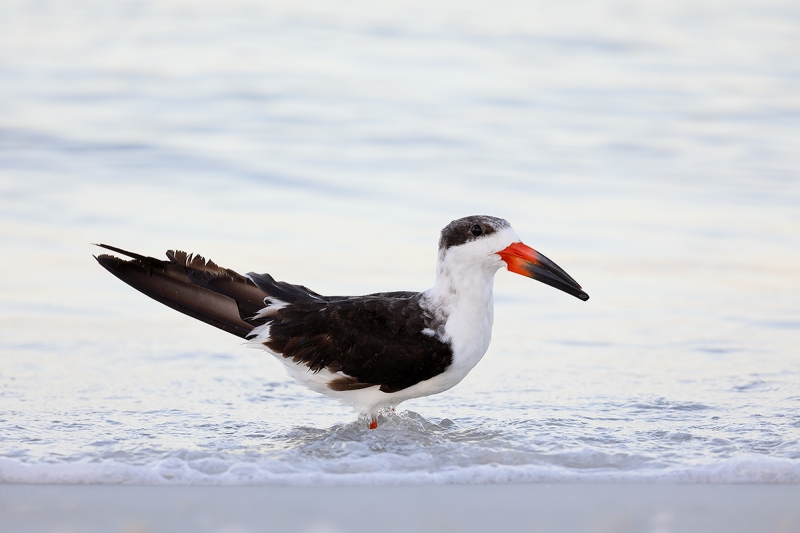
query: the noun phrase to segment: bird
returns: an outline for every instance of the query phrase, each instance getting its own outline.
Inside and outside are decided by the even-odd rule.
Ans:
[[[168,250],[165,261],[104,244],[96,245],[129,259],[104,253],[94,258],[110,273],[142,293],[182,313],[245,339],[249,346],[263,349],[282,362],[291,378],[310,389],[336,399],[367,416],[369,429],[377,428],[379,411],[393,409],[403,401],[444,392],[459,383],[479,362],[489,347],[494,316],[493,289],[495,273],[502,268],[552,286],[585,302],[589,297],[579,284],[552,260],[523,243],[505,219],[476,214],[452,221],[440,231],[435,284],[424,292],[403,291],[377,293],[358,296],[324,296],[302,286],[276,280],[268,274],[239,274],[197,254]]]

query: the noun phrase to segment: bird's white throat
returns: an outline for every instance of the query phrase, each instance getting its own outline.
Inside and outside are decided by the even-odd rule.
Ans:
[[[510,228],[489,238],[440,251],[438,260],[436,281],[433,287],[424,293],[426,307],[431,310],[443,325],[435,332],[440,339],[451,343],[454,356],[453,367],[453,377],[459,381],[479,362],[488,348],[491,338],[493,319],[493,288],[495,272],[506,265],[494,250],[500,250],[512,242],[519,240]]]

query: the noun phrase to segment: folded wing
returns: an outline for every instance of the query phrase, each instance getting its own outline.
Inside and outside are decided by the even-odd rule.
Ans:
[[[249,273],[246,277],[200,256],[180,251],[167,251],[165,260],[141,255],[108,245],[97,245],[131,259],[104,254],[95,257],[101,265],[121,280],[146,295],[184,314],[243,338],[252,338],[285,359],[315,372],[325,369],[343,376],[327,385],[334,391],[356,390],[377,385],[384,392],[396,392],[442,373],[453,362],[452,347],[429,333],[438,328],[433,319],[420,305],[421,294],[410,292],[382,293],[356,297],[324,297],[303,286],[276,281],[270,275]],[[259,315],[263,309],[277,303],[276,311]],[[267,323],[269,328],[254,329]]]

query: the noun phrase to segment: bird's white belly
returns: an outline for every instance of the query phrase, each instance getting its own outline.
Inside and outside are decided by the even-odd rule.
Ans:
[[[357,390],[336,391],[329,388],[328,384],[332,381],[346,377],[342,372],[333,373],[324,368],[318,372],[311,372],[305,364],[298,364],[271,351],[284,365],[292,378],[312,390],[336,399],[347,404],[351,404],[356,411],[375,414],[382,408],[389,407],[393,408],[407,400],[437,394],[450,389],[462,381],[481,359],[488,348],[491,335],[491,322],[487,322],[483,328],[478,328],[470,338],[462,336],[461,341],[453,345],[454,356],[453,362],[443,373],[396,392],[387,393],[382,391],[378,385]]]
[[[443,373],[396,392],[382,392],[379,385],[356,390],[337,391],[330,388],[328,384],[335,380],[348,377],[340,372],[331,372],[325,368],[316,372],[310,371],[304,363],[299,364],[272,351],[264,345],[263,341],[269,338],[269,324],[256,329],[257,335],[251,342],[251,346],[262,348],[271,353],[284,364],[290,376],[298,382],[312,390],[353,406],[354,410],[375,415],[383,407],[394,407],[406,400],[427,396],[443,392],[458,384],[477,364],[486,352],[490,343],[493,318],[491,284],[488,289],[472,294],[470,305],[457,306],[451,301],[442,302],[443,306],[454,310],[448,314],[444,329],[444,342],[449,342],[453,353],[453,360]]]
[[[471,346],[470,353],[460,353],[454,356],[454,361],[443,373],[396,392],[387,393],[382,391],[378,385],[357,390],[335,391],[328,387],[329,382],[346,377],[342,372],[333,373],[325,369],[316,372],[310,371],[305,364],[298,364],[269,350],[285,367],[291,377],[301,384],[314,391],[336,399],[344,403],[352,405],[355,411],[374,414],[383,408],[393,408],[407,400],[431,395],[446,391],[460,382],[472,369],[484,354],[488,345],[487,343]]]

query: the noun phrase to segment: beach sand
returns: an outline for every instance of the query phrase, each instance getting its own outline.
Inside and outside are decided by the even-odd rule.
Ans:
[[[250,486],[224,487],[198,486],[46,485],[0,485],[0,530],[5,533],[30,532],[117,532],[124,533],[179,532],[245,533],[266,531],[311,533],[420,531],[427,532],[529,531],[534,532],[674,532],[779,533],[800,532],[800,485],[721,485],[560,483],[556,484],[408,486],[337,486],[315,487]]]

